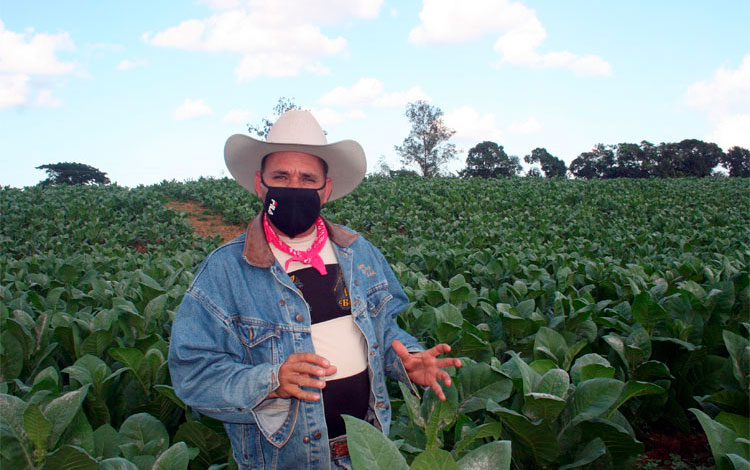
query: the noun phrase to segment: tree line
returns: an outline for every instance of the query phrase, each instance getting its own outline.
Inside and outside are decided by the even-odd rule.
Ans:
[[[727,170],[730,177],[750,177],[750,150],[736,146],[725,152],[717,145],[696,139],[685,139],[680,142],[655,145],[645,140],[639,144],[621,143],[614,145],[597,144],[592,150],[581,153],[567,167],[563,160],[550,154],[545,148],[537,148],[523,158],[527,164],[536,165],[526,175],[563,178],[569,175],[581,179],[702,177],[714,175],[719,164]],[[438,176],[443,170],[446,163],[456,157],[456,147],[448,141],[456,133],[444,123],[441,109],[424,101],[418,101],[407,104],[406,115],[412,126],[410,133],[404,140],[402,145],[394,147],[405,167],[416,166],[424,177]],[[485,140],[468,151],[465,168],[459,171],[459,176],[488,178],[517,176],[521,174],[522,168],[519,157],[508,155],[501,144]],[[388,170],[390,174],[399,173]]]

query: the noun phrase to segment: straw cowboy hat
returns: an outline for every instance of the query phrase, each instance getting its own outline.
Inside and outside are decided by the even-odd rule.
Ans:
[[[260,171],[262,158],[274,152],[291,151],[306,153],[319,157],[328,164],[328,175],[332,181],[332,190],[329,201],[337,199],[353,191],[364,178],[366,171],[366,158],[363,148],[354,140],[345,140],[329,144],[323,131],[319,124],[309,111],[295,109],[283,113],[268,132],[266,141],[258,140],[246,135],[237,134],[230,137],[226,142],[224,152],[226,165],[234,178],[245,188],[254,193],[254,179],[256,172]]]

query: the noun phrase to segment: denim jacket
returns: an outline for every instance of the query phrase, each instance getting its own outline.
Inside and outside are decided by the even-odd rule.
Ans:
[[[203,261],[185,295],[173,324],[168,362],[171,377],[176,394],[194,410],[223,422],[233,447],[234,456],[240,469],[330,469],[329,445],[322,400],[316,402],[287,398],[265,398],[279,386],[278,369],[291,353],[313,352],[309,306],[270,250],[263,232],[260,215],[249,223],[247,232],[217,249]],[[409,351],[423,350],[416,339],[397,326],[396,318],[407,305],[408,299],[382,254],[365,239],[349,229],[325,222],[350,296],[351,312],[367,343],[369,376],[371,385],[367,420],[388,435],[391,415],[385,375],[411,385],[400,359],[391,348],[391,341],[400,340]]]

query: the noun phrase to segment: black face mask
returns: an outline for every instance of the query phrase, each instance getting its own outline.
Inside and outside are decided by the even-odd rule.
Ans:
[[[268,217],[270,222],[286,235],[293,238],[309,229],[315,222],[320,215],[321,202],[318,192],[322,187],[317,189],[305,188],[272,187],[262,183],[268,189],[264,204],[264,211]]]

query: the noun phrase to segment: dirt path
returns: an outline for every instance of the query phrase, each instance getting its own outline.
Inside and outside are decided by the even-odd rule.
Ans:
[[[224,221],[222,217],[211,210],[198,203],[191,201],[180,201],[170,200],[165,205],[169,208],[179,212],[183,212],[187,213],[186,218],[199,236],[211,238],[218,234],[226,242],[245,232],[247,226],[232,224]]]

